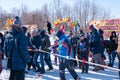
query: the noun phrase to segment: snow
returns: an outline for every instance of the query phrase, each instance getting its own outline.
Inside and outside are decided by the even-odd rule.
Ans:
[[[88,74],[82,73],[81,74],[81,69],[77,68],[75,68],[75,70],[77,73],[81,78],[81,80],[116,80],[120,80],[120,79],[118,79],[118,71],[111,70],[109,69],[105,69],[104,71],[100,71],[96,72],[92,71],[93,67],[91,66],[90,65],[89,72]],[[46,73],[42,75],[38,73],[32,71],[28,71],[28,72],[25,76],[25,80],[60,80],[59,77],[59,66],[54,64],[54,57],[55,56],[51,55],[52,62],[54,67],[54,70],[47,72]],[[0,80],[8,80],[9,76],[9,72],[11,71],[7,70],[6,69],[5,65],[6,67],[6,61],[4,58],[3,63],[3,68],[4,68],[0,76]],[[73,80],[72,76],[70,74],[66,68],[66,73],[65,75],[67,79],[68,80]],[[118,63],[117,59],[116,58],[114,67],[117,67]],[[46,64],[45,68],[48,68]],[[106,60],[106,64],[107,62],[109,60]]]
[[[96,72],[92,71],[93,67],[91,66],[90,65],[88,74],[82,73],[81,74],[81,69],[77,68],[75,68],[75,70],[77,73],[81,78],[81,80],[116,80],[120,80],[120,79],[118,79],[118,71],[111,70],[109,69],[105,69],[104,71],[100,71]],[[51,54],[52,63],[54,68],[54,70],[47,72],[46,73],[42,75],[36,72],[30,71],[29,70],[27,74],[25,74],[25,80],[60,80],[59,77],[59,66],[54,64],[54,56]],[[9,76],[10,72],[9,70],[6,70],[6,61],[5,59],[2,61],[3,65],[3,70],[1,74],[0,75],[0,80],[9,80]],[[67,80],[74,80],[66,68],[65,72],[66,70],[65,75]],[[115,61],[114,67],[116,67],[117,69],[118,62],[117,58]],[[106,63],[108,63],[108,59],[107,57]],[[46,68],[48,68],[46,64],[45,67]],[[104,55],[108,56],[107,54]]]

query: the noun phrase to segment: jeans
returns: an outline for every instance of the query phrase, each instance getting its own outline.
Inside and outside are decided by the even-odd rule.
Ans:
[[[65,75],[65,69],[66,67],[75,80],[79,79],[78,78],[78,75],[77,74],[73,68],[71,64],[71,60],[68,60],[60,58],[59,71],[60,76],[60,80],[66,80]]]
[[[39,70],[40,70],[40,66],[38,61],[37,61],[40,54],[41,53],[36,52],[35,54],[34,52],[33,62],[38,69]]]
[[[118,68],[120,69],[120,52],[118,55],[118,62],[119,60]],[[119,79],[120,77],[120,71],[119,72]]]
[[[74,46],[73,49],[74,57],[72,57],[76,59],[76,55],[78,50],[77,51],[77,46]],[[76,67],[77,65],[77,61],[73,60],[73,67]]]
[[[98,53],[93,55],[93,59],[96,64],[100,64],[103,65],[103,63],[101,53]],[[99,66],[95,66],[95,69],[101,68]]]
[[[113,66],[116,55],[116,52],[114,51],[112,51],[109,55],[109,62],[108,66],[114,67]]]
[[[79,62],[79,66],[82,70],[82,73],[85,73],[83,72],[88,73],[89,64],[87,63]],[[83,60],[83,57],[87,62],[88,60],[88,55],[81,56],[81,55],[80,53],[78,59],[81,60]]]
[[[42,52],[40,54],[40,60],[41,68],[41,72],[44,73],[45,72],[44,65],[44,59],[47,65],[48,65],[49,69],[53,69],[53,67],[51,61],[50,54]]]
[[[25,70],[10,70],[10,75],[9,80],[25,80]]]

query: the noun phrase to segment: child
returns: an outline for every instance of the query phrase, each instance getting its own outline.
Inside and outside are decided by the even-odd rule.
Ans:
[[[53,51],[54,54],[58,54],[58,49],[57,51],[58,44],[58,40],[54,41],[54,44],[52,45]],[[55,59],[54,60],[56,66],[57,64],[57,55],[55,55]]]

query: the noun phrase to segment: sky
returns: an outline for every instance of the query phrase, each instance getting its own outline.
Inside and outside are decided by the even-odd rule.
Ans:
[[[49,4],[53,1],[51,0],[0,0],[0,5],[2,8],[3,9],[4,9],[9,12],[11,12],[9,11],[13,8],[20,8],[21,5],[24,4],[28,6],[30,10],[31,9],[32,10],[39,9],[45,4]],[[120,18],[120,3],[119,5],[120,1],[120,0],[94,0],[94,2],[99,5],[103,8],[107,9],[105,10],[110,10],[112,18]],[[62,2],[72,6],[73,5],[75,0],[61,0]],[[92,1],[93,1],[93,0],[89,0]]]

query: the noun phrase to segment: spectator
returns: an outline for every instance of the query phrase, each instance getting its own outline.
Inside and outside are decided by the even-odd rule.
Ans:
[[[10,76],[9,80],[25,80],[25,69],[26,65],[29,61],[29,54],[27,52],[27,47],[28,45],[26,36],[23,34],[21,29],[18,25],[14,24],[11,24],[10,28],[11,26],[11,29],[7,32],[9,33],[5,36],[4,49],[7,59],[8,58],[10,65],[9,63],[10,72]]]
[[[1,32],[0,35],[0,74],[2,70],[2,63],[3,51],[3,36]]]
[[[115,52],[117,49],[118,44],[116,42],[117,38],[118,39],[115,31],[113,31],[112,33],[111,31],[110,41],[114,44],[113,47],[114,50],[110,53],[112,54],[109,54],[109,59],[110,63],[107,65],[113,67],[115,58],[116,56],[116,52]]]
[[[120,68],[120,36],[119,34],[118,41],[118,45],[117,52],[119,64],[118,65],[119,70]],[[120,77],[120,70],[119,72],[119,79]]]
[[[2,53],[2,59],[4,59],[3,47],[4,43],[4,37],[2,33],[0,31],[0,49]]]

